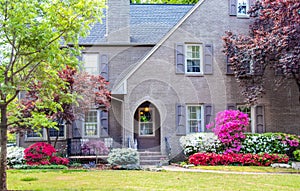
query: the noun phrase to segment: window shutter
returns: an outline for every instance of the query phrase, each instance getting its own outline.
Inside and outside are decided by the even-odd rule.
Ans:
[[[228,55],[226,59],[226,63],[227,69],[226,74],[234,74],[234,72],[231,68],[231,64],[229,60],[229,59]]]
[[[185,135],[186,133],[186,119],[185,117],[186,113],[186,109],[184,104],[176,104],[176,134],[179,135]]]
[[[227,104],[227,110],[236,110],[237,108],[236,109],[236,104],[232,103],[228,103],[230,104]]]
[[[77,60],[78,58],[79,66],[79,70],[82,71],[84,70],[83,59],[84,53],[80,53],[82,54],[80,56],[76,56]]]
[[[255,132],[258,133],[263,133],[265,132],[264,119],[264,107],[261,105],[257,105],[255,108],[255,123],[256,121],[255,128]]]
[[[100,128],[101,128],[100,132],[100,136],[103,137],[107,137],[108,135],[108,126],[109,128],[108,121],[108,112],[103,110],[100,110]]]
[[[213,72],[213,48],[212,44],[205,44],[204,51],[204,74],[212,74]]]
[[[177,43],[176,46],[176,73],[179,74],[184,74],[185,72],[185,59],[184,48],[184,44],[182,43]]]
[[[100,75],[106,79],[108,82],[109,80],[109,75],[108,71],[109,73],[108,62],[108,58],[107,54],[104,54],[100,55]]]
[[[232,16],[236,16],[237,14],[237,0],[229,0],[229,15]]]
[[[82,136],[82,134],[84,126],[84,121],[82,119],[79,119],[75,120],[72,124],[72,138],[81,138]]]
[[[205,128],[204,126],[204,131],[206,131],[206,127],[212,120],[213,112],[213,108],[212,104],[205,104],[204,107],[204,116],[205,114],[204,118],[205,117],[204,122]]]

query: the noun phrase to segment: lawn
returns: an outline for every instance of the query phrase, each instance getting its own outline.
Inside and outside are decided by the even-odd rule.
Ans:
[[[116,171],[108,170],[102,171],[90,170],[92,171],[84,170],[8,170],[8,188],[11,190],[53,190],[114,190],[139,190],[168,190],[172,191],[179,190],[210,190],[214,191],[218,190],[225,191],[232,191],[239,190],[248,191],[262,190],[266,191],[285,190],[285,191],[300,190],[300,175],[294,174],[256,174],[258,175],[234,174],[206,173],[186,172],[168,172],[132,171]]]

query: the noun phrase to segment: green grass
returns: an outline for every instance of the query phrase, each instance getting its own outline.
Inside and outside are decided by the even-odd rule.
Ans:
[[[300,190],[300,175],[294,174],[257,174],[253,175],[239,174],[202,173],[190,172],[161,172],[139,171],[112,171],[108,170],[104,171],[91,171],[73,170],[69,171],[65,170],[8,170],[8,189],[13,190],[67,190],[71,191],[76,190],[122,190],[130,191],[159,190],[168,190],[172,191],[181,190],[194,190],[229,191],[235,191],[239,190],[248,191],[254,191],[259,190],[270,191],[283,190],[287,191]],[[27,177],[39,179],[35,181],[23,181],[21,180]]]

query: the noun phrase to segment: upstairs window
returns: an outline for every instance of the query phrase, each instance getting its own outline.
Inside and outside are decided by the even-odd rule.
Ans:
[[[185,72],[188,73],[193,74],[193,73],[197,74],[202,73],[201,65],[202,51],[202,47],[199,45],[186,45],[186,65]]]
[[[83,63],[84,71],[85,71],[90,74],[97,75],[99,74],[99,70],[98,66],[99,60],[99,54],[97,53],[86,53],[82,55],[83,61],[84,65]]]

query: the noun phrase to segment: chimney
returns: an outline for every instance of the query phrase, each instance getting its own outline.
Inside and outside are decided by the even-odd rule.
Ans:
[[[107,3],[108,8],[106,18],[107,24],[106,28],[107,38],[107,42],[110,43],[130,43],[130,1],[128,0],[108,0]]]

